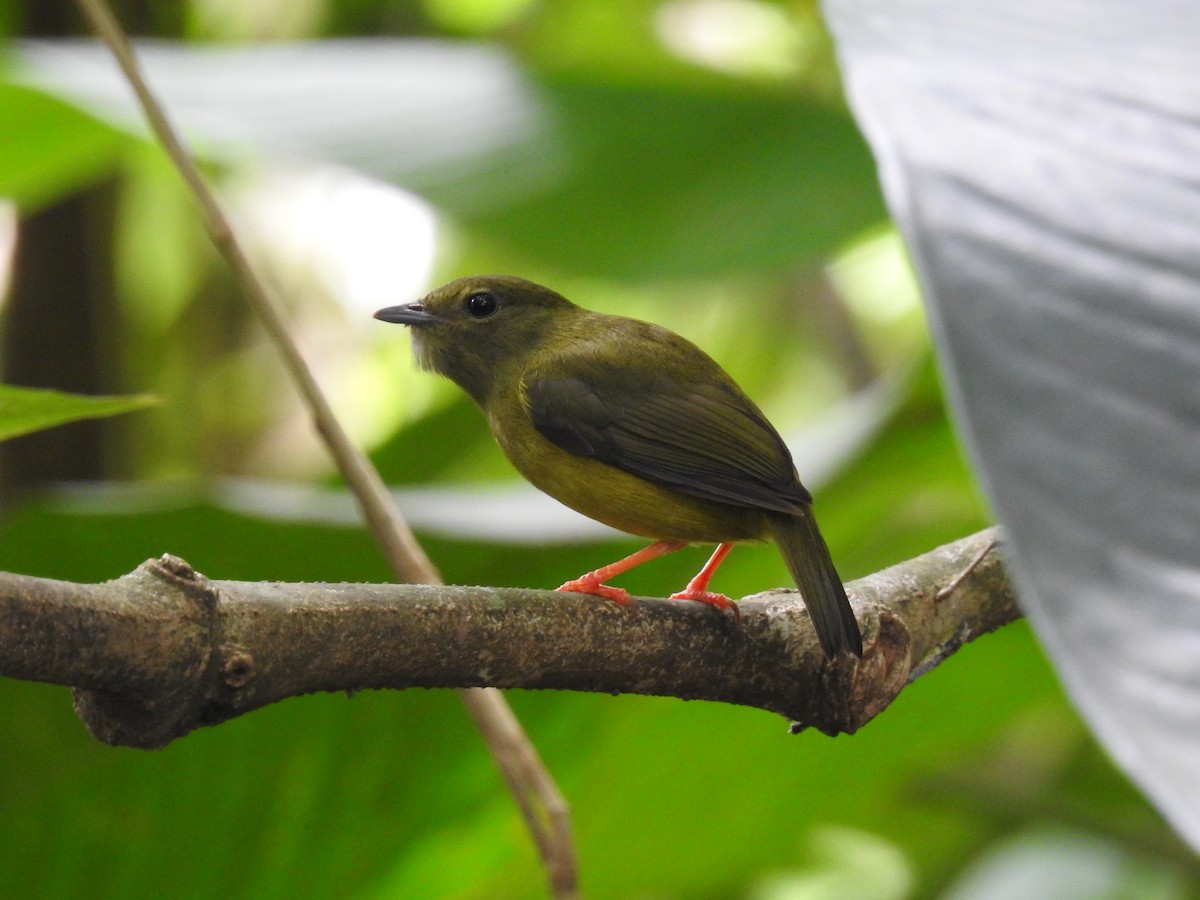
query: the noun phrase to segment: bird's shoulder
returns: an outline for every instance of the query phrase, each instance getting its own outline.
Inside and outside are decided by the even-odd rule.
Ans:
[[[682,365],[702,369],[704,378],[718,380],[728,377],[712,359],[692,342],[662,326],[632,318],[581,310],[567,328],[562,329],[530,358],[530,368],[545,375],[576,374],[590,372],[625,373],[616,379],[618,384],[645,379],[648,374],[670,372]]]
[[[675,406],[696,416],[707,406],[748,407],[758,413],[729,375],[707,354],[682,336],[655,324],[626,317],[589,312],[530,357],[519,383],[524,401],[531,411],[544,417],[569,415],[597,428],[627,420],[639,411]]]

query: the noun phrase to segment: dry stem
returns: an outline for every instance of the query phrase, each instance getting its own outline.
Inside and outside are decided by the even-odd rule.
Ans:
[[[245,253],[231,223],[163,109],[147,85],[128,38],[105,0],[76,0],[94,30],[108,46],[133,89],[153,131],[198,202],[210,237],[242,282],[251,305],[269,335],[309,409],[314,425],[359,503],[370,528],[399,580],[416,583],[440,583],[440,576],[394,504],[376,469],[343,430],[287,329],[281,303]],[[514,795],[543,857],[556,897],[575,896],[575,856],[565,800],[504,698],[498,692],[468,690],[462,694],[466,705]]]

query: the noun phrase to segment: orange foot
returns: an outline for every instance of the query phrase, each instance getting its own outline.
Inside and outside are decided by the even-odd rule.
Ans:
[[[694,590],[690,586],[682,591],[672,594],[670,599],[679,600],[692,600],[708,604],[723,610],[731,610],[736,618],[740,617],[739,609],[736,604],[725,595],[705,590]]]
[[[561,592],[572,592],[596,595],[615,602],[620,605],[626,605],[631,599],[632,595],[625,589],[604,584],[598,579],[593,579],[586,576],[567,582],[555,589]]]

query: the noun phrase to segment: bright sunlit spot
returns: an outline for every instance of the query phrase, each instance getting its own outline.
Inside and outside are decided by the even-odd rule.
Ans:
[[[256,0],[250,3],[243,0],[192,0],[189,4],[192,26],[200,36],[225,41],[237,40],[250,41],[297,39],[308,37],[318,31],[329,16],[328,4],[320,0]]]
[[[280,168],[245,177],[235,189],[237,211],[290,308],[298,339],[349,431],[361,442],[372,445],[437,400],[433,380],[416,377],[403,330],[373,320],[375,310],[419,298],[429,287],[439,233],[434,210],[419,197],[387,184],[337,167]],[[307,432],[307,421],[302,415],[268,441],[274,454],[308,446],[291,436]],[[331,312],[341,320],[331,325]]]
[[[436,244],[436,220],[432,208],[420,198],[390,185],[335,167],[322,167],[304,170],[286,169],[264,175],[240,193],[241,206],[253,225],[257,238],[267,245],[278,266],[314,278],[356,318],[424,291],[432,270]]]
[[[9,202],[0,201],[0,310],[4,305],[10,288],[17,233],[17,219],[15,205]]]
[[[444,27],[473,34],[482,34],[511,24],[534,5],[535,0],[424,0],[423,7],[432,20]]]
[[[783,9],[755,0],[676,0],[664,4],[657,12],[655,22],[659,37],[670,51],[688,61],[727,73],[754,76],[784,76],[796,74],[801,69],[803,44],[799,31]]]
[[[921,315],[920,294],[906,251],[898,233],[890,229],[863,239],[839,255],[828,267],[829,278],[854,312],[865,319],[883,326],[890,326]]]
[[[763,877],[749,895],[754,900],[799,900],[803,898],[867,896],[881,900],[898,900],[910,896],[916,880],[915,867],[902,848],[885,837],[859,829],[837,826],[827,826],[813,829],[808,841],[809,864],[791,872],[781,871]]]

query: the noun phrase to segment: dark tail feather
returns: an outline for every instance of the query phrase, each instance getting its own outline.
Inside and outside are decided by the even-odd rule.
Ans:
[[[827,657],[832,658],[842,653],[849,652],[862,657],[861,632],[827,547],[810,509],[800,516],[768,512],[767,519],[774,539],[802,595],[821,645]]]

